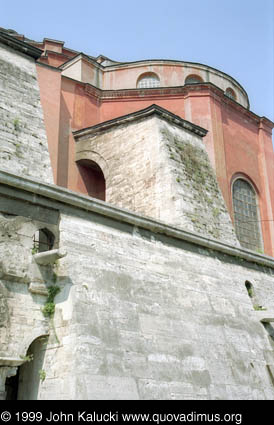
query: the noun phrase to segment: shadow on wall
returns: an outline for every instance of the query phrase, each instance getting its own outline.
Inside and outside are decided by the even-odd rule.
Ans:
[[[77,189],[82,193],[89,196],[105,201],[106,186],[104,174],[98,164],[93,161],[89,160],[81,160],[77,161],[77,165],[79,172],[79,176],[77,184]]]

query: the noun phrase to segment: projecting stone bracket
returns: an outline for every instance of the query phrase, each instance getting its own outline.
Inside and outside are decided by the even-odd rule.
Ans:
[[[56,261],[66,256],[67,254],[66,250],[61,248],[61,249],[50,250],[39,253],[33,255],[32,273],[33,279],[29,286],[29,291],[34,294],[44,295],[46,296],[48,295],[47,284],[46,286],[47,277],[44,281],[43,274],[40,273],[40,266],[53,266]]]
[[[263,310],[261,311],[256,311],[256,316],[259,318],[260,322],[269,323],[274,322],[274,311]]]
[[[25,360],[22,358],[4,357],[0,357],[0,367],[17,367],[23,364],[26,360]]]
[[[31,293],[36,294],[47,296],[48,296],[48,294],[47,285],[43,282],[35,281],[37,282],[32,281],[34,282],[31,282],[28,288]]]
[[[67,254],[66,250],[61,248],[62,249],[49,250],[51,251],[45,251],[40,253],[34,254],[34,259],[37,264],[42,265],[50,265],[54,264],[57,260],[66,256]]]

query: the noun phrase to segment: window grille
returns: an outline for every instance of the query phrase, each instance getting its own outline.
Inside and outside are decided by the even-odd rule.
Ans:
[[[260,225],[256,194],[251,185],[245,179],[237,179],[233,185],[233,201],[234,217],[236,234],[242,246],[248,248],[248,249],[257,251],[262,249]]]
[[[33,252],[38,253],[50,250],[53,248],[54,242],[54,236],[48,229],[44,228],[37,231],[35,233],[33,237]]]
[[[185,84],[192,84],[199,83],[203,82],[201,78],[201,77],[195,75],[191,75],[187,77],[185,81]]]
[[[155,74],[145,74],[145,75],[140,77],[137,84],[137,88],[147,88],[160,87],[160,81],[157,75]]]

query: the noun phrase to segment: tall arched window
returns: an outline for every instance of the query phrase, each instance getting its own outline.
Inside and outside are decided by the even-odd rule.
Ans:
[[[138,79],[137,84],[137,88],[148,88],[159,87],[160,85],[160,80],[156,73],[146,73],[144,74],[142,74]]]
[[[187,76],[185,80],[185,84],[189,84],[202,83],[203,81],[201,77],[197,75],[192,74],[192,75]]]
[[[77,186],[78,190],[82,193],[101,200],[105,201],[106,188],[105,179],[104,175],[99,165],[93,161],[86,159],[77,161],[77,164],[79,172],[79,176]]]
[[[232,190],[233,196],[234,221],[236,233],[241,245],[251,250],[257,251],[262,249],[261,231],[260,224],[260,218],[258,210],[256,193],[250,182],[240,178],[234,181]]]

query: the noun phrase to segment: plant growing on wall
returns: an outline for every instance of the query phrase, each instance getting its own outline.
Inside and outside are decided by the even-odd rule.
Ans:
[[[60,288],[58,286],[54,285],[53,285],[48,288],[48,296],[45,304],[42,310],[43,313],[45,317],[49,317],[49,318],[53,317],[55,310],[55,306],[54,299],[56,295],[60,292]]]
[[[46,378],[46,374],[45,370],[41,370],[43,369],[39,370],[39,375],[41,382],[45,382],[44,381]]]
[[[20,122],[18,118],[15,118],[13,121],[14,130],[17,131],[19,131],[20,127]]]
[[[24,362],[28,362],[33,361],[34,356],[32,355],[34,354],[29,354],[31,355],[20,356],[20,357]]]

